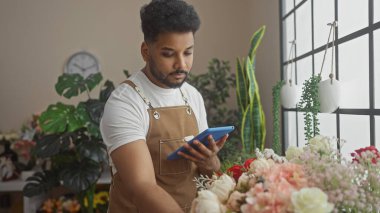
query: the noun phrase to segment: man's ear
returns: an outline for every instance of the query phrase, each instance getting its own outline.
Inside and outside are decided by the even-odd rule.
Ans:
[[[141,45],[141,54],[142,56],[144,61],[147,62],[149,58],[149,49],[147,43],[144,41]]]

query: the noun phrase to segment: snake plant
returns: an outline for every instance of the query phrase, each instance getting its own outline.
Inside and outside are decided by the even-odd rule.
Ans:
[[[240,132],[243,150],[247,152],[253,153],[256,148],[264,149],[266,133],[265,122],[265,116],[261,102],[260,97],[258,84],[255,75],[256,50],[261,42],[265,32],[266,27],[263,26],[253,34],[250,43],[250,48],[246,59],[242,58],[242,59],[237,58],[236,80],[237,90],[237,97],[238,107],[241,117],[241,125]]]

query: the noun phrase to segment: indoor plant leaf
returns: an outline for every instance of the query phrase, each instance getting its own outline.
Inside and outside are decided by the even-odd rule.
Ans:
[[[59,133],[63,132],[67,130],[74,131],[84,126],[85,122],[81,120],[76,111],[74,106],[68,105],[59,102],[54,105],[50,105],[46,111],[42,113],[39,119],[40,124],[43,132],[48,133]]]
[[[26,197],[30,197],[42,194],[47,192],[54,187],[59,185],[58,179],[54,172],[50,171],[47,171],[43,172],[38,172],[33,175],[26,180],[27,184],[23,187],[23,193]]]
[[[93,163],[93,161],[88,160],[84,159],[83,161],[79,162],[75,162],[70,165],[67,166],[61,170],[60,174],[60,178],[63,182],[63,186],[64,186],[74,191],[74,192],[78,192],[83,191],[87,189],[93,184],[97,181],[101,174],[101,167],[99,164]]]
[[[95,141],[90,141],[86,140],[79,144],[78,143],[77,149],[79,153],[82,157],[88,158],[98,163],[99,163],[103,162],[107,160],[107,157],[106,146],[102,143]]]
[[[56,92],[60,95],[65,97],[69,99],[74,96],[77,96],[83,92],[86,91],[86,87],[84,79],[80,74],[64,74],[60,76],[59,75],[58,81],[55,86]]]
[[[62,150],[68,150],[70,143],[73,139],[71,137],[75,136],[72,134],[62,134],[64,135],[58,134],[52,134],[50,135],[44,135],[41,139],[37,141],[36,146],[34,150],[35,155],[42,158],[45,158],[53,156],[57,154]]]
[[[92,121],[96,124],[98,125],[100,124],[100,120],[104,110],[105,103],[95,99],[90,99],[85,102],[84,103],[84,104],[89,115],[91,120]]]
[[[107,80],[104,84],[102,88],[101,89],[99,97],[99,100],[103,102],[106,102],[111,94],[115,88],[114,84],[111,81]]]
[[[86,87],[89,91],[93,91],[91,90],[93,89],[101,82],[102,78],[102,76],[100,72],[98,73],[89,75],[85,80],[84,78],[84,83]]]

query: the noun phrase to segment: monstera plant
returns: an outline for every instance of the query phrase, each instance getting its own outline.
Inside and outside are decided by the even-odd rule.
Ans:
[[[88,97],[86,101],[79,102],[76,106],[59,102],[51,105],[42,113],[39,119],[43,134],[42,138],[37,143],[34,151],[35,157],[49,159],[52,164],[50,168],[37,173],[33,176],[27,179],[27,183],[23,190],[25,196],[30,197],[44,193],[60,185],[68,189],[75,194],[83,207],[86,199],[87,208],[82,208],[82,212],[93,212],[93,197],[97,180],[99,179],[107,160],[106,148],[102,140],[99,129],[99,124],[105,103],[113,90],[114,86],[112,82],[106,81],[102,87],[98,98],[94,98],[90,97],[90,93],[102,80],[101,73],[91,75],[84,79],[80,74],[64,74],[59,77],[55,87],[57,93],[62,96],[68,99],[86,92]]]

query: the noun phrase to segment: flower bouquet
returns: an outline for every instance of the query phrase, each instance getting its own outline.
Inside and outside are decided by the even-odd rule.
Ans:
[[[309,140],[305,148],[289,147],[285,157],[276,155],[272,149],[266,149],[262,152],[255,150],[256,158],[249,159],[242,165],[234,165],[224,174],[214,175],[211,179],[203,176],[195,180],[199,190],[197,198],[193,202],[192,213],[215,212],[233,212],[286,213],[295,212],[299,213],[350,212],[378,212],[380,208],[380,154],[376,148],[372,146],[357,150],[352,155],[353,159],[344,159],[338,151],[332,148],[333,144],[341,141],[322,136],[317,136]]]

